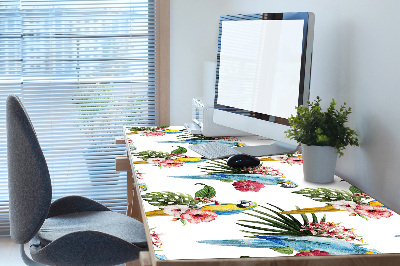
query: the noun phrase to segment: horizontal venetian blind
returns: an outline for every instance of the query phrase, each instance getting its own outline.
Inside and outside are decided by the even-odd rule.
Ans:
[[[158,125],[158,118],[156,84],[157,78],[156,8],[154,1],[112,0],[83,1],[79,0],[22,0],[1,2],[0,19],[7,23],[0,23],[0,67],[1,126],[0,148],[2,149],[0,175],[0,233],[8,232],[8,208],[7,175],[5,151],[6,144],[4,124],[5,120],[5,99],[9,93],[15,93],[21,98],[32,120],[49,167],[53,188],[53,199],[72,194],[84,196],[94,199],[117,211],[126,211],[126,173],[115,171],[114,159],[116,155],[125,155],[125,146],[114,144],[116,136],[122,135],[122,125]]]

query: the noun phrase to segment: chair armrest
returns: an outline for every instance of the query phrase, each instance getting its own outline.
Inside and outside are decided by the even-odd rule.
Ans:
[[[110,209],[103,205],[93,200],[80,196],[69,196],[60,198],[55,201],[51,204],[49,212],[47,218],[56,216],[75,212],[90,211],[111,211]]]

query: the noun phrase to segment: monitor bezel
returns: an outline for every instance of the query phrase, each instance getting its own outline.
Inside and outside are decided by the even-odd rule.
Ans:
[[[312,49],[313,39],[310,40],[309,36],[314,36],[308,32],[314,29],[308,25],[314,18],[314,14],[310,12],[285,12],[283,13],[262,13],[245,15],[241,14],[235,15],[224,15],[220,17],[219,26],[218,49],[217,57],[216,78],[215,87],[214,108],[218,110],[222,110],[230,113],[242,115],[258,119],[287,126],[289,126],[288,118],[273,116],[269,114],[260,113],[229,106],[218,104],[218,96],[219,74],[220,66],[221,48],[222,26],[223,21],[259,20],[304,20],[303,33],[303,43],[301,59],[300,78],[298,96],[298,106],[306,104],[309,98],[310,90],[311,69]]]

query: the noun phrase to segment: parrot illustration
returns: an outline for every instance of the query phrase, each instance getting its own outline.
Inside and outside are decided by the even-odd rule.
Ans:
[[[233,147],[234,146],[245,146],[245,144],[237,141],[232,141],[226,140],[228,141],[220,140],[197,140],[189,139],[187,140],[177,140],[161,141],[157,141],[157,143],[161,143],[180,144],[186,144],[184,143],[193,144],[199,144],[211,142],[220,142],[218,143],[229,145]]]
[[[169,134],[175,134],[182,133],[185,131],[183,130],[179,130],[167,129],[163,129],[165,130],[160,130],[160,132],[163,132]]]
[[[207,173],[209,174],[198,175],[194,175],[172,176],[168,176],[174,178],[193,179],[197,179],[220,180],[231,180],[242,181],[249,180],[258,182],[265,185],[278,185],[278,183],[281,187],[288,188],[293,188],[298,187],[296,183],[288,179],[281,177],[277,177],[265,175],[255,174],[238,174],[216,173]]]
[[[220,204],[212,204],[203,206],[198,209],[202,210],[206,210],[215,212],[218,215],[229,215],[241,213],[241,212],[252,209],[258,205],[252,201],[242,200],[237,204],[228,203]],[[161,210],[156,210],[154,211],[150,211],[146,212],[146,216],[148,217],[161,216],[170,216],[167,214],[163,212],[165,211]]]
[[[218,215],[228,215],[241,213],[243,211],[252,209],[257,206],[255,202],[245,200],[241,200],[239,204],[234,204],[228,203],[216,205],[217,204],[208,205],[201,207],[200,210],[206,210],[213,211]]]
[[[206,160],[207,159],[203,159],[200,157],[191,157],[187,158],[178,158],[174,160],[177,161],[182,161],[186,163],[196,163],[201,162]]]
[[[187,158],[178,158],[174,159],[174,161],[178,161],[186,163],[198,163],[206,160],[199,157],[189,157]],[[133,161],[134,164],[156,164],[157,161],[162,161],[165,159],[163,158],[154,158],[156,159],[151,158],[147,160]]]

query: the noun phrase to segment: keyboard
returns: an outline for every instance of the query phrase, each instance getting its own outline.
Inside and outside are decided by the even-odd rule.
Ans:
[[[208,143],[204,143],[195,145],[190,145],[189,148],[190,149],[209,159],[216,159],[228,157],[238,154],[242,154],[242,153],[231,148],[231,146],[217,142],[206,142]]]

